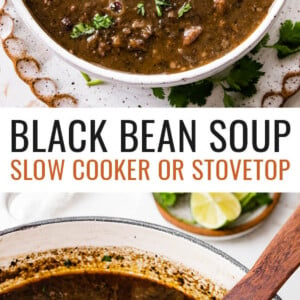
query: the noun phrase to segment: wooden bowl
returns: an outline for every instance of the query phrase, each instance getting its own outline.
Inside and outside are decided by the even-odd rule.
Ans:
[[[165,220],[177,227],[191,233],[200,235],[208,237],[229,237],[235,235],[239,236],[249,231],[258,225],[262,222],[271,214],[278,203],[280,198],[280,193],[274,193],[273,196],[273,202],[269,205],[264,208],[259,214],[250,220],[232,227],[227,227],[223,229],[222,228],[217,230],[207,229],[198,225],[190,224],[182,220],[163,207],[155,200],[158,210]]]

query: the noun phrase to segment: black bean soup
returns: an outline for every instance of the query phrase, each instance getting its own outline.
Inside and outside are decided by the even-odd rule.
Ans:
[[[84,273],[80,274],[72,274],[60,276],[54,276],[31,283],[25,285],[19,288],[15,288],[12,292],[0,295],[0,300],[46,300],[50,299],[57,300],[61,299],[68,300],[153,300],[186,300],[191,299],[179,291],[151,281],[131,276],[107,274],[93,274]]]
[[[222,56],[243,42],[257,27],[265,17],[273,0],[117,0],[90,0],[86,1],[70,0],[24,0],[34,17],[52,38],[73,54],[90,62],[109,68],[132,73],[147,74],[172,73],[185,71],[208,63]]]

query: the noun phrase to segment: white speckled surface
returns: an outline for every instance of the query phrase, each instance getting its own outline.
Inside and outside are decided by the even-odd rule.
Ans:
[[[159,100],[152,96],[151,89],[125,86],[113,84],[106,84],[96,87],[88,88],[78,70],[75,69],[64,62],[54,54],[40,41],[38,37],[32,35],[31,33],[16,14],[12,5],[9,0],[7,6],[7,11],[16,19],[16,27],[15,32],[16,36],[24,39],[28,52],[40,62],[42,66],[42,74],[55,80],[61,93],[69,93],[76,97],[79,101],[79,106],[84,107],[103,107],[107,106],[118,107],[168,107],[168,101]],[[277,59],[275,51],[268,49],[263,49],[259,55],[259,60],[264,63],[265,76],[258,84],[259,91],[253,99],[248,99],[241,105],[252,106],[256,106],[260,105],[262,95],[272,89],[276,91],[281,90],[281,83],[283,75],[291,70],[300,71],[300,53],[291,57],[280,61]],[[1,46],[0,49],[0,106],[30,106],[37,105],[35,98],[26,85],[19,80],[16,75],[10,61],[5,54]],[[272,41],[276,40],[280,23],[287,19],[300,20],[299,0],[287,0],[285,6],[278,19],[271,30]],[[222,93],[220,89],[216,88],[213,94],[208,101],[207,106],[222,106]],[[300,98],[299,93],[288,101],[287,106],[300,106]]]

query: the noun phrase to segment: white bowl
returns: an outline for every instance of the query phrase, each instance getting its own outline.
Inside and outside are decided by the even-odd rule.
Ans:
[[[145,75],[135,74],[118,71],[99,66],[88,62],[73,55],[58,44],[44,31],[34,19],[24,3],[23,0],[12,0],[17,11],[29,28],[33,30],[50,48],[66,61],[82,71],[86,72],[92,76],[106,81],[126,83],[132,85],[136,85],[152,87],[162,87],[180,85],[192,82],[209,77],[223,70],[251,51],[267,32],[284,4],[284,0],[275,0],[270,8],[266,17],[254,32],[240,45],[224,56],[208,64],[191,70],[179,73],[171,74]]]

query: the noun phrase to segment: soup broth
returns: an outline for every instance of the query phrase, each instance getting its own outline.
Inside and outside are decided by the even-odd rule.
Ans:
[[[108,68],[132,73],[147,74],[174,73],[189,70],[206,64],[223,56],[243,42],[258,26],[265,17],[271,5],[273,0],[155,0],[148,1],[138,0],[90,0],[86,1],[66,0],[24,0],[32,14],[39,23],[54,40],[70,52],[85,60]]]

